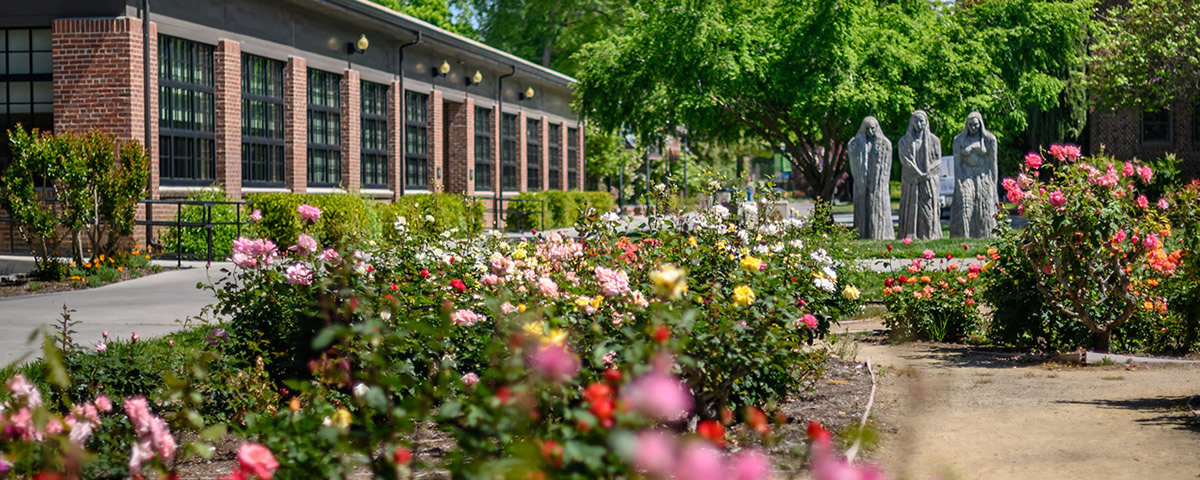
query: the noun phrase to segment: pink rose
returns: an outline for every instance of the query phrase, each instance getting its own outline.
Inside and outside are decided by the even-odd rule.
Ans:
[[[473,325],[484,318],[483,316],[473,311],[465,309],[461,309],[454,312],[450,316],[450,318],[455,325],[468,327]]]
[[[680,456],[679,460],[676,465],[675,478],[697,480],[722,480],[726,478],[723,466],[723,455],[708,441],[692,441],[687,444]]]
[[[931,250],[927,249],[923,251],[922,256],[925,260],[931,260],[935,257],[935,253]]]
[[[611,269],[599,266],[593,270],[600,284],[600,292],[607,297],[620,297],[630,292],[628,276],[624,271]]]
[[[1135,175],[1135,168],[1133,164],[1129,162],[1124,162],[1122,170],[1123,176],[1130,177]]]
[[[1169,204],[1166,198],[1160,198],[1157,203],[1157,205],[1158,209],[1162,210],[1166,210],[1169,208]]]
[[[1060,190],[1056,190],[1049,195],[1049,199],[1051,204],[1055,207],[1062,207],[1066,202],[1066,198],[1064,194]]]
[[[910,245],[912,243],[912,239],[908,237],[907,237],[902,240],[902,243],[906,245]]]
[[[254,209],[249,216],[249,220],[252,222],[259,222],[262,218],[262,213],[260,209]]]
[[[318,244],[314,238],[306,234],[300,234],[297,239],[297,243],[288,249],[295,252],[299,255],[308,255],[318,249]]]
[[[272,478],[276,469],[279,467],[279,463],[268,448],[260,444],[254,443],[245,443],[240,448],[237,455],[238,465],[240,472],[253,478],[268,480]]]
[[[810,313],[806,313],[800,320],[805,324],[807,329],[812,330],[816,330],[818,325],[816,317]]]
[[[297,209],[303,220],[310,222],[314,222],[320,219],[322,212],[319,208],[306,204],[302,204]]]
[[[1143,240],[1142,242],[1144,246],[1150,249],[1154,249],[1158,248],[1161,244],[1157,235],[1155,234],[1148,234]]]
[[[770,460],[767,456],[756,450],[751,448],[740,450],[731,460],[728,465],[728,473],[726,477],[732,480],[765,480],[771,478],[772,469]]]
[[[1149,206],[1148,198],[1144,195],[1139,195],[1136,199],[1136,204],[1138,208],[1145,209]]]
[[[663,421],[676,421],[686,417],[692,406],[692,398],[686,387],[674,376],[656,371],[652,372],[636,380],[625,388],[623,395],[624,402],[635,410],[653,418]]]
[[[1150,167],[1146,166],[1141,166],[1137,168],[1138,176],[1145,182],[1150,182],[1152,178],[1153,173]]]
[[[674,436],[664,431],[648,430],[640,433],[635,440],[636,447],[633,454],[633,465],[639,470],[650,474],[656,478],[669,478],[675,466],[676,453]]]
[[[320,260],[329,263],[334,263],[338,261],[339,255],[337,251],[332,248],[327,248],[320,254]]]
[[[108,412],[112,410],[113,406],[111,400],[106,395],[102,394],[95,398],[94,402],[95,406],[99,411],[104,412]]]
[[[1029,152],[1025,157],[1025,163],[1028,168],[1035,170],[1039,169],[1043,163],[1043,159],[1041,155],[1035,152]]]
[[[289,282],[294,285],[310,285],[313,281],[313,273],[303,263],[299,263],[287,268],[286,272]]]
[[[547,343],[539,346],[528,358],[528,363],[533,370],[543,377],[552,381],[557,382],[568,380],[574,377],[579,368],[579,362],[575,359],[574,355],[563,346],[555,343]]]
[[[461,381],[468,387],[472,386],[478,383],[480,380],[479,376],[474,372],[469,372],[461,377]]]

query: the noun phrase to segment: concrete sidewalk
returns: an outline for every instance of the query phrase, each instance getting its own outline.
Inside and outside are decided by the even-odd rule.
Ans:
[[[211,291],[196,289],[197,283],[205,283],[216,282],[225,277],[220,268],[233,268],[230,263],[215,263],[206,271],[204,262],[184,262],[185,269],[168,271],[149,276],[90,289],[0,299],[0,365],[7,365],[15,361],[27,361],[40,356],[40,341],[30,345],[26,342],[32,332],[44,326],[51,326],[58,320],[64,304],[75,311],[71,318],[81,322],[76,328],[75,343],[87,346],[95,345],[102,338],[102,332],[107,330],[112,338],[127,340],[135,331],[142,339],[164,334],[180,329],[182,324],[175,321],[198,315],[203,307],[216,301]]]

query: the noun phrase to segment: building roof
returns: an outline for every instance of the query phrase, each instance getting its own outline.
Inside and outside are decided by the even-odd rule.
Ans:
[[[576,82],[575,78],[529,61],[504,51],[451,32],[419,19],[396,11],[368,0],[312,0],[318,3],[323,3],[344,9],[350,12],[367,16],[384,23],[416,33],[420,32],[423,40],[440,43],[452,48],[469,52],[490,60],[515,66],[519,72],[536,76],[565,87]]]

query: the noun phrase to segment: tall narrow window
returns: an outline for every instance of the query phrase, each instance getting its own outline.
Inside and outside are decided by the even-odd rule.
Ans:
[[[308,184],[312,186],[336,186],[341,183],[341,107],[340,103],[341,93],[340,85],[341,77],[335,74],[311,69],[308,72],[308,133],[307,156]]]
[[[284,185],[285,160],[284,155],[284,113],[283,80],[284,62],[246,54],[242,54],[242,116],[241,120],[242,140],[242,179],[245,186],[277,187]]]
[[[502,114],[501,139],[501,185],[504,191],[518,191],[518,146],[518,128],[519,116],[511,114]]]
[[[555,190],[560,190],[562,187],[561,183],[562,163],[561,137],[562,133],[561,124],[549,124],[547,141],[548,145],[548,189]]]
[[[578,181],[579,161],[578,148],[579,137],[577,128],[567,128],[567,152],[568,186],[568,190],[577,190],[579,186]]]
[[[0,173],[7,167],[10,151],[5,132],[20,124],[27,130],[37,129],[48,131],[53,129],[53,111],[51,45],[51,32],[50,28],[36,29],[0,29]]]
[[[1154,111],[1147,110],[1143,112],[1142,123],[1142,139],[1143,143],[1166,143],[1171,142],[1173,138],[1172,131],[1172,118],[1171,111],[1165,108]]]
[[[492,110],[476,106],[474,114],[474,162],[475,166],[474,175],[475,190],[479,192],[493,190],[492,178],[493,174],[492,139]]]
[[[158,43],[159,73],[159,130],[160,178],[162,183],[180,185],[208,185],[215,179],[214,67],[212,46],[167,36],[160,35]]]
[[[536,191],[541,190],[541,150],[540,146],[541,128],[541,120],[528,119],[526,129],[526,146],[527,191]]]
[[[428,149],[428,95],[409,91],[405,93],[405,180],[406,188],[423,189],[429,189]]]
[[[361,125],[361,183],[366,188],[388,188],[387,115],[388,102],[386,85],[363,81],[361,92],[361,110],[362,114]]]

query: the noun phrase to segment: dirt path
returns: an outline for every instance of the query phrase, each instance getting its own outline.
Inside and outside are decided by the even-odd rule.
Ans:
[[[886,345],[866,343],[857,355],[860,362],[868,356],[884,371],[880,391],[882,443],[871,456],[880,459],[893,478],[994,479],[1200,479],[1200,417],[1189,412],[1185,404],[1191,396],[1200,394],[1200,366],[1138,367],[1131,371],[1120,365],[1080,367],[1014,361],[1010,356],[972,352],[968,347],[924,344]]]

